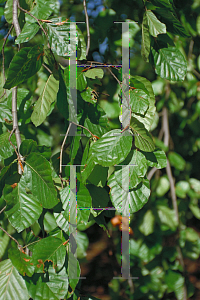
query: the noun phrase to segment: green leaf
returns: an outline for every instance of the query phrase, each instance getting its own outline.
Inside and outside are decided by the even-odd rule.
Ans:
[[[107,132],[109,131],[105,128],[99,125],[92,123],[89,118],[86,118],[84,124],[84,126],[88,129],[96,136],[100,138],[103,135]],[[83,131],[86,136],[91,137],[91,135],[88,131],[84,129]]]
[[[132,117],[131,120],[130,127],[134,135],[135,142],[135,146],[139,148],[141,150],[148,152],[152,152],[155,148],[155,146],[152,137],[149,132],[145,129],[144,125],[141,123],[136,119]]]
[[[171,152],[168,153],[168,157],[170,164],[178,170],[183,171],[185,169],[186,163],[185,161],[180,154],[171,151]]]
[[[105,134],[97,141],[92,145],[89,152],[89,156],[91,155],[93,156],[95,161],[99,164],[106,167],[118,164],[124,160],[130,151],[132,144],[132,137],[125,132],[121,134],[121,130],[117,129],[115,129]]]
[[[9,194],[5,188],[4,191],[4,197],[7,203],[7,207],[5,213],[13,227],[19,232],[20,232],[26,228],[30,227],[39,217],[42,212],[42,208],[40,203],[39,201],[35,196],[28,192],[27,187],[25,176],[26,176],[26,170],[20,180],[20,181],[15,188],[13,188]]]
[[[4,123],[5,121],[8,122],[6,121],[12,122],[12,113],[8,106],[9,105],[7,105],[4,103],[0,103],[0,122]]]
[[[159,178],[158,187],[157,185],[156,192],[157,196],[160,197],[164,196],[168,191],[170,187],[170,184],[168,178],[167,178],[164,176],[163,176]]]
[[[0,160],[3,160],[13,155],[14,150],[13,146],[10,144],[9,139],[10,133],[8,132],[6,132],[0,135]],[[16,138],[14,134],[13,134],[11,138],[11,142],[15,145],[16,148]]]
[[[11,161],[13,162],[9,164],[10,165],[3,167],[5,168],[2,168],[0,175],[0,196],[2,196],[4,185],[5,187],[5,182],[7,178],[8,178],[12,175],[13,175],[14,172],[17,172],[17,165],[16,161]]]
[[[153,233],[154,232],[155,216],[151,210],[148,210],[143,217],[142,221],[139,227],[139,230],[146,236],[147,236]]]
[[[36,127],[42,124],[46,117],[49,112],[51,105],[56,99],[57,91],[58,93],[59,82],[55,79],[53,75],[51,74],[48,79],[46,83],[43,91],[41,95],[37,101],[36,106],[35,104],[34,110],[31,116],[31,119],[34,124]]]
[[[122,178],[126,178],[127,181],[129,181],[129,188],[131,189],[136,187],[143,179],[147,171],[147,165],[145,156],[139,151],[137,150],[133,150],[135,151],[131,151],[132,155],[132,157],[129,163],[126,164],[128,165],[123,167],[123,170],[124,168],[125,172],[123,172],[121,166],[119,170],[115,171],[114,175],[117,183],[121,186],[122,186]]]
[[[109,199],[108,192],[103,188],[95,186],[96,185],[89,184],[88,186],[87,184],[87,189],[88,189],[90,194],[92,198],[92,208],[105,208],[107,205],[109,201]],[[93,215],[96,216],[102,211],[95,210]]]
[[[81,92],[81,97],[82,97],[84,101],[95,104],[97,101],[97,97],[96,97],[93,89],[89,87],[87,87],[85,91]]]
[[[24,280],[19,274],[15,267],[14,267],[9,259],[5,260],[0,262],[0,280],[1,284],[0,289],[0,300],[10,299],[21,300],[29,300],[30,297],[29,297],[25,281]]]
[[[161,223],[167,225],[170,229],[174,231],[177,227],[178,225],[175,214],[175,211],[166,206],[162,205],[157,205],[157,212]]]
[[[158,34],[161,34],[166,33],[166,26],[165,24],[160,22],[152,11],[147,10],[146,12],[147,20],[149,28],[149,31],[152,36],[157,37]]]
[[[159,149],[155,149],[154,151],[150,153],[151,152],[143,152],[147,160],[147,165],[151,167],[156,167],[157,169],[161,169],[166,167],[167,166],[167,162],[166,155],[164,151]]]
[[[8,252],[9,256],[10,259],[13,265],[18,270],[20,274],[24,276],[26,275],[30,277],[33,275],[35,269],[33,265],[31,265],[31,261],[30,263],[31,257],[22,252],[18,249],[14,248],[10,248]]]
[[[39,269],[42,265],[44,269],[44,266],[45,261],[51,261],[55,270],[58,271],[63,267],[65,261],[66,251],[65,247],[62,240],[58,238],[51,236],[44,238],[41,240],[34,246],[32,255],[31,259],[31,263],[33,263],[33,265]]]
[[[67,271],[69,278],[69,284],[73,291],[74,291],[77,284],[78,284],[80,273],[80,266],[78,261],[74,256],[70,250],[68,253],[68,267]]]
[[[91,69],[90,69],[85,72],[84,73],[85,76],[89,78],[95,79],[96,77],[101,78],[103,78],[104,74],[103,70],[100,68],[93,68]]]
[[[135,188],[128,191],[126,191],[126,194],[125,203],[122,203],[122,193],[124,193],[124,189],[116,182],[115,177],[111,174],[108,181],[108,185],[110,186],[111,190],[110,194],[111,200],[114,206],[119,212],[123,210],[123,215],[129,217],[129,209],[131,214],[141,209],[147,202],[150,195],[150,193],[149,180],[145,179]],[[122,208],[125,207],[125,209]]]
[[[130,100],[131,110],[132,112],[144,115],[147,110],[149,106],[149,97],[143,90],[139,89],[133,89],[135,90],[130,90]]]
[[[36,285],[32,282],[29,288],[29,292],[31,296],[34,300],[55,300],[64,299],[66,294],[67,294],[68,288],[68,278],[65,267],[58,273],[57,274],[51,265],[48,269],[48,273],[46,277],[48,277],[48,282],[45,277],[45,281],[42,281],[42,278],[40,277],[36,284]]]
[[[47,19],[51,14],[56,7],[57,4],[55,0],[36,0],[34,1],[36,5],[34,5],[32,10],[29,12],[33,15],[38,19]],[[35,21],[35,19],[29,15],[27,13],[26,15],[26,21],[29,22],[34,23]]]
[[[43,47],[42,45],[35,45],[37,46],[23,48],[16,54],[15,55],[10,64],[10,65],[8,73],[8,77],[5,83],[4,88],[6,89],[10,89],[15,86],[16,86],[25,81],[39,71],[40,67],[41,67],[43,58],[42,59]]]
[[[170,270],[168,270],[165,275],[165,281],[168,287],[168,290],[167,290],[170,294],[170,292],[174,292],[177,298],[177,300],[181,300],[184,299],[184,278],[180,273]]]
[[[141,54],[143,58],[146,62],[149,62],[150,46],[150,38],[148,25],[146,13],[145,13],[143,17],[142,28],[142,37],[141,50]]]
[[[68,56],[70,55],[70,51],[74,51],[76,49],[72,49],[71,46],[72,46],[70,43],[70,24],[68,23],[64,23],[61,25],[56,25],[59,23],[66,20],[65,18],[53,18],[51,19],[52,23],[46,23],[45,26],[47,29],[49,40],[50,45],[53,52],[60,56]]]
[[[86,58],[86,45],[83,34],[82,33],[78,26],[77,25],[78,38],[77,53],[77,59],[80,60],[85,60]]]
[[[32,23],[26,22],[21,32],[15,41],[15,44],[18,44],[27,42],[33,38],[37,33],[40,27],[39,26],[37,23]]]
[[[66,118],[64,119],[68,119],[69,117],[69,105],[68,101],[69,87],[69,83],[68,86],[65,80],[65,77],[63,73],[63,71],[59,66],[59,71],[58,69],[59,75],[59,87],[57,95],[57,104],[56,102],[59,112]],[[65,74],[67,71],[66,69]]]
[[[88,181],[93,184],[97,186],[98,185],[103,187],[104,186],[105,186],[108,174],[108,168],[106,167],[102,167],[102,166],[97,164],[97,165],[94,166],[94,168],[91,173],[88,177]]]
[[[149,99],[149,106],[144,116],[141,116],[132,112],[132,116],[136,118],[139,121],[144,124],[145,128],[149,131],[151,128],[154,121],[156,109],[155,104],[155,98],[151,82],[145,78],[144,77],[136,76],[130,76],[130,82],[132,86],[132,83],[134,87],[137,88],[141,89],[142,88],[149,96],[148,101]]]
[[[79,67],[78,69],[77,67],[77,90],[81,91],[85,90],[85,89],[87,85],[87,81],[85,75],[85,73],[80,69],[83,69]]]
[[[51,173],[52,173],[51,169],[50,164],[43,156],[37,153],[31,153],[26,159],[25,161],[24,174],[26,174],[26,178],[25,179],[27,183],[27,187],[32,193],[40,202],[44,208],[52,208],[58,203],[57,194],[52,178]]]
[[[88,219],[90,214],[90,209],[92,205],[92,200],[89,192],[85,186],[84,186],[81,182],[78,190],[77,193],[77,225],[80,224],[87,224]],[[68,186],[66,187],[60,191],[61,203],[62,201],[64,211],[63,215],[65,219],[69,221],[70,211],[70,187]],[[88,208],[86,209],[84,211],[84,208]]]
[[[187,63],[183,55],[177,48],[173,47],[170,47],[166,48],[162,48],[157,51],[159,52],[156,52],[153,48],[152,51],[154,61],[156,74],[157,74],[163,78],[166,79],[173,81],[183,81],[185,77],[187,70]]]
[[[176,12],[171,10],[171,11],[165,7],[163,8],[158,8],[156,9],[156,13],[158,13],[164,20],[167,26],[167,31],[168,31],[176,35],[178,34],[180,36],[185,38],[189,38],[191,37],[187,32],[175,15],[176,15]]]

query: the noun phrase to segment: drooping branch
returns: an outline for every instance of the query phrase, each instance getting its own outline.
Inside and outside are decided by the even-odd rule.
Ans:
[[[90,46],[90,36],[89,23],[89,19],[87,11],[86,2],[86,0],[83,0],[84,11],[85,13],[86,20],[87,36],[87,44],[86,53],[86,57],[87,57],[89,52]]]
[[[0,230],[1,230],[8,236],[17,244],[19,249],[22,251],[24,249],[22,247],[17,240],[13,237],[4,229],[0,226]]]
[[[175,188],[175,181],[173,177],[171,167],[168,159],[167,158],[167,163],[166,170],[168,178],[169,178],[171,195],[173,208],[175,212],[175,215],[178,226],[178,231],[180,227],[179,217],[177,200]],[[169,128],[168,116],[168,112],[166,107],[164,107],[163,110],[162,114],[163,116],[163,124],[164,142],[165,146],[169,147],[169,139],[170,135]],[[185,273],[185,267],[183,259],[183,257],[180,246],[178,245],[176,246],[180,263],[183,269],[183,273]],[[187,289],[185,283],[184,286],[184,300],[187,300]]]
[[[20,160],[23,161],[23,157],[20,155],[19,150],[21,143],[21,138],[19,129],[18,125],[17,110],[17,86],[12,88],[12,110],[13,124],[13,128],[10,135],[9,140],[11,143],[10,139],[13,133],[15,132],[16,139],[18,151],[19,154],[17,154],[19,160],[18,164],[18,173],[21,174],[23,173],[23,169],[22,164],[20,161]],[[16,34],[18,37],[21,32],[21,31],[18,20],[18,0],[13,0],[13,23],[16,33]]]

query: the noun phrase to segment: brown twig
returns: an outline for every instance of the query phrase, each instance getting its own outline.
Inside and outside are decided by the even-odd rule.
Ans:
[[[0,230],[1,230],[15,242],[18,246],[21,251],[23,250],[22,247],[17,240],[13,237],[4,229],[0,226]]]
[[[42,65],[51,75],[52,73],[52,72],[43,62]]]
[[[14,86],[12,90],[12,109],[13,125],[13,129],[9,137],[9,140],[12,146],[14,146],[13,145],[10,139],[11,139],[12,134],[15,132],[16,139],[18,151],[19,152],[19,150],[21,143],[21,138],[19,129],[18,125],[17,112],[17,86]],[[17,37],[21,32],[20,26],[18,20],[18,0],[13,0],[13,23]],[[17,152],[15,146],[14,148],[16,153],[17,153],[18,161],[18,172],[21,176],[23,172],[23,167],[21,162],[23,161],[23,157],[18,153]]]
[[[86,0],[83,0],[83,4],[86,20],[87,36],[87,44],[86,53],[86,57],[87,57],[89,52],[90,46],[90,36],[89,23],[89,19],[87,11],[86,2]]]
[[[0,214],[5,210],[7,206],[5,206],[1,209]]]
[[[40,23],[39,20],[40,19],[38,19],[32,14],[31,13],[20,6],[18,2],[18,8],[22,11],[26,13],[36,20],[36,21],[40,27],[41,29],[44,33],[47,38],[48,38],[48,34],[47,33]]]
[[[167,163],[166,170],[168,178],[169,178],[171,195],[173,208],[175,212],[175,215],[178,226],[178,231],[180,227],[179,216],[178,207],[176,194],[175,187],[175,181],[173,177],[170,164],[168,159],[167,158]],[[169,136],[170,138],[169,129],[168,116],[168,112],[166,107],[164,107],[163,110],[163,124],[164,138],[164,142],[165,146],[169,147]],[[183,256],[179,245],[176,246],[177,249],[179,260],[183,270],[183,273],[185,273],[185,267],[183,259]],[[184,300],[187,300],[187,289],[185,283],[184,284]]]

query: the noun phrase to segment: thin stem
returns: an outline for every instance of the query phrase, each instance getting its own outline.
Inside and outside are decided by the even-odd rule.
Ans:
[[[51,74],[52,74],[52,72],[43,62],[42,66]]]
[[[87,36],[87,44],[86,53],[86,57],[87,57],[89,52],[90,46],[90,36],[89,23],[89,19],[87,11],[86,2],[86,0],[83,0],[84,11],[85,13],[86,20]]]
[[[1,209],[0,214],[5,210],[7,206],[5,206]]]
[[[15,242],[18,246],[20,250],[23,250],[22,247],[17,240],[13,237],[4,229],[0,226],[0,230],[1,230]]]
[[[36,18],[36,17],[26,10],[24,8],[20,7],[19,3],[18,6],[18,8],[32,17],[36,20],[41,29],[44,33],[47,38],[48,38],[47,32],[46,32],[42,26],[39,21],[40,20]]]
[[[13,125],[13,129],[9,137],[9,140],[13,147],[13,145],[10,139],[13,133],[15,132],[16,139],[18,151],[19,153],[19,149],[21,144],[21,138],[19,129],[18,125],[17,110],[17,86],[14,86],[12,90],[12,109]],[[13,23],[16,33],[16,34],[18,37],[21,32],[21,31],[18,20],[18,0],[13,0]],[[23,172],[23,168],[21,162],[22,160],[23,162],[23,157],[19,154],[16,152],[16,150],[14,146],[15,151],[17,154],[18,160],[18,173],[21,175]]]

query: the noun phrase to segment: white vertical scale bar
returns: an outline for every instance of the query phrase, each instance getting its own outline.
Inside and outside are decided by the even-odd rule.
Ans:
[[[69,104],[69,121],[75,122],[76,124],[78,123],[77,118],[77,94],[76,83],[77,67],[76,48],[77,44],[76,29],[76,22],[71,22],[70,25],[70,49],[69,68],[70,72],[69,73],[69,83],[70,87]],[[70,136],[75,136],[77,132],[77,128],[73,123],[68,134]]]
[[[127,279],[130,278],[130,264],[129,243],[129,231],[126,230],[129,228],[129,198],[128,200],[129,192],[129,177],[129,168],[122,167],[122,225],[122,237],[121,241],[122,259],[122,268],[121,266],[122,273],[122,277]],[[129,22],[123,22],[122,25],[122,85],[125,95],[122,91],[122,124],[124,128],[130,123],[129,95],[129,37]]]

